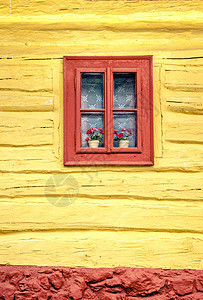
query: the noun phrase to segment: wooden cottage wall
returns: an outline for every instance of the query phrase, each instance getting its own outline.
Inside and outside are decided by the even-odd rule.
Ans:
[[[202,268],[202,174],[202,102],[201,93],[203,86],[202,76],[201,37],[202,15],[200,11],[201,1],[129,1],[121,0],[104,1],[72,0],[68,1],[0,0],[0,143],[0,264],[61,266],[78,267],[111,267],[118,266],[160,268]],[[63,167],[63,55],[154,55],[154,94],[155,162],[154,166],[105,166]],[[65,198],[67,203],[64,207],[60,206],[60,201]]]

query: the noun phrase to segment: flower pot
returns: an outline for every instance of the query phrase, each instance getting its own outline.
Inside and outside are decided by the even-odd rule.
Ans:
[[[129,146],[129,140],[120,140],[119,143],[119,147],[122,148],[128,148]]]
[[[99,146],[99,141],[97,140],[91,140],[89,141],[88,142],[89,148],[98,148]]]

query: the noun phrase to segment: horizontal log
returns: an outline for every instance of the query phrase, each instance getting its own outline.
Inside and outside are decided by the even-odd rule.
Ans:
[[[199,66],[200,67],[182,66],[174,67],[174,68],[170,66],[168,69],[166,66],[165,75],[165,87],[174,90],[179,90],[188,92],[191,91],[202,91],[203,87],[203,73],[203,68]]]
[[[174,142],[194,143],[198,143],[202,144],[203,142],[203,123],[201,122],[202,123],[197,122],[194,120],[195,121],[190,123],[174,122],[167,122],[166,125],[165,136],[166,140]]]
[[[9,146],[18,146],[41,145],[53,144],[53,120],[50,118],[35,116],[34,118],[31,114],[26,116],[19,113],[12,113],[5,115],[3,112],[0,116],[0,145]]]
[[[119,199],[112,197],[110,201],[105,199],[101,200],[84,198],[80,199],[69,193],[66,197],[57,198],[51,197],[30,198],[0,199],[0,232],[38,231],[71,230],[89,230],[107,230],[111,231],[118,230],[156,232],[184,232],[203,233],[203,204],[200,202],[185,201],[179,202],[149,200],[147,201]]]
[[[163,144],[163,158],[156,161],[157,168],[158,170],[158,166],[162,171],[165,166],[165,172],[170,171],[174,169],[175,168],[175,164],[177,165],[179,172],[182,168],[182,171],[188,172],[198,170],[203,170],[203,165],[202,161],[203,153],[202,145],[196,143],[192,144],[180,143],[173,143],[165,141]]]
[[[7,60],[14,58],[13,53],[15,53],[15,57],[20,57],[27,60],[40,60],[44,61],[51,60],[62,60],[64,55],[64,46],[60,44],[54,45],[44,45],[41,49],[39,54],[39,47],[37,44],[28,47],[22,44],[21,46],[12,45],[12,49],[7,47],[6,45],[0,45],[0,58],[3,60]],[[79,55],[83,56],[86,55],[99,55],[104,56],[117,55],[121,55],[125,56],[127,52],[133,55],[135,54],[134,49],[135,46],[131,44],[130,40],[127,45],[125,44],[120,44],[119,49],[115,48],[114,43],[110,44],[108,40],[101,45],[96,44],[92,45],[75,46],[69,47],[68,55]],[[158,48],[157,42],[150,46],[150,54],[154,56],[154,60],[161,60],[167,57],[171,59],[175,58],[178,59],[193,59],[193,57],[201,57],[202,51],[198,49],[197,50],[198,46],[191,47],[192,45],[188,43],[188,48],[180,49],[171,44],[170,49],[173,49],[173,51],[169,50],[169,45],[163,44]],[[139,41],[139,45],[137,41],[136,55],[149,55],[149,50],[147,50],[145,45],[142,44],[143,41]],[[164,46],[163,47],[160,52],[160,47]]]
[[[156,165],[156,169],[153,171],[160,172],[176,172],[191,173],[202,172],[203,170],[203,165],[202,158],[190,161],[189,157],[185,158],[181,158],[179,159],[178,157],[168,158],[164,157],[163,159],[156,159],[155,161]],[[177,164],[177,160],[179,160],[179,161]],[[174,153],[175,155],[175,150]]]
[[[128,25],[122,24],[121,28],[118,32],[117,30],[109,31],[108,25],[107,27],[97,31],[90,29],[86,31],[78,30],[68,30],[67,25],[64,25],[64,30],[59,29],[57,30],[54,24],[54,30],[48,29],[41,30],[33,29],[28,30],[26,23],[22,29],[14,32],[5,29],[1,31],[0,40],[0,55],[5,57],[5,54],[13,57],[13,52],[17,56],[20,52],[23,57],[29,53],[32,55],[38,55],[46,58],[46,53],[55,55],[60,52],[61,58],[65,55],[93,55],[101,53],[112,55],[117,52],[120,55],[135,55],[135,48],[137,56],[137,51],[143,51],[138,55],[149,54],[149,50],[147,52],[146,48],[150,50],[150,54],[154,54],[155,50],[158,55],[162,55],[161,51],[166,51],[166,53],[163,57],[171,56],[170,51],[178,51],[183,50],[183,58],[185,54],[186,56],[185,49],[196,52],[194,55],[198,55],[196,51],[200,47],[201,41],[201,37],[199,31],[192,31],[188,30],[184,33],[179,31],[175,34],[167,30],[160,32],[157,30],[152,31],[150,28],[145,30],[141,27],[139,31],[134,29],[129,32],[123,29]],[[9,36],[13,51],[7,47],[7,38]],[[136,19],[133,19],[133,24],[137,24]],[[91,25],[94,24],[87,20],[87,23]],[[40,53],[35,50],[40,47]],[[97,29],[97,21],[95,21],[95,25]],[[18,25],[12,24],[12,28]],[[64,52],[67,46],[68,52]],[[18,44],[16,44],[16,39],[18,40]],[[86,24],[82,27],[85,28]]]
[[[202,14],[198,6],[196,6],[197,13],[187,9],[187,12],[179,11],[178,14],[176,10],[168,14],[167,15],[164,9],[160,9],[154,10],[154,6],[147,11],[140,11],[134,12],[133,9],[127,11],[124,9],[118,13],[112,13],[112,5],[108,4],[107,9],[97,13],[96,9],[80,13],[80,11],[76,13],[74,11],[70,12],[58,11],[58,15],[49,14],[47,7],[50,4],[47,4],[45,12],[41,15],[32,16],[29,9],[29,14],[22,19],[20,15],[12,14],[12,18],[4,17],[1,18],[0,23],[1,28],[14,28],[18,30],[26,28],[30,30],[65,30],[84,30],[88,31],[93,30],[103,30],[105,29],[119,31],[133,31],[137,29],[144,29],[177,30],[200,29],[202,24]],[[37,9],[40,9],[39,4]],[[23,14],[26,14],[23,9]]]
[[[173,56],[169,57],[167,57],[164,61],[163,67],[166,69],[171,70],[169,69],[173,70],[175,66],[179,66],[180,67],[178,68],[183,70],[185,66],[190,66],[194,68],[195,67],[202,67],[202,57],[197,55],[196,55],[189,57],[185,56],[179,57],[174,58]],[[197,49],[194,53],[200,53]],[[185,49],[185,53],[187,53],[187,49]]]
[[[189,114],[180,114],[179,113],[178,118],[176,113],[170,112],[164,112],[163,123],[163,135],[165,140],[177,143],[194,143],[201,144],[203,141],[203,122],[202,117],[201,115],[197,115],[193,116]]]
[[[168,110],[175,112],[185,113],[190,114],[203,114],[203,99],[202,95],[198,94],[190,93],[190,95],[187,94],[189,93],[181,93],[181,94],[177,92],[175,96],[172,96],[166,97],[166,102]]]
[[[0,95],[0,110],[3,111],[52,111],[54,107],[54,97],[52,96],[41,96],[25,95],[27,96],[21,95],[16,95],[2,94],[4,95]]]
[[[203,150],[202,145],[196,144],[189,144],[183,143],[178,144],[172,143],[165,141],[163,144],[163,160],[168,158],[176,160],[176,161],[178,164],[180,160],[184,160],[192,162],[191,163],[196,161],[197,163],[199,162],[201,166],[201,160],[203,156]]]
[[[80,1],[74,0],[69,0],[68,3],[64,0],[61,0],[56,3],[55,1],[51,0],[50,1],[46,0],[42,2],[38,2],[29,0],[29,1],[24,0],[23,6],[20,1],[16,1],[12,2],[10,7],[7,0],[2,0],[1,10],[6,14],[0,14],[3,16],[9,15],[9,17],[12,12],[12,16],[18,16],[22,15],[27,16],[41,16],[47,13],[55,17],[59,14],[67,15],[73,13],[78,13],[82,15],[93,13],[99,16],[103,13],[107,15],[121,15],[123,14],[128,15],[136,12],[139,16],[143,13],[152,13],[158,17],[160,17],[160,13],[165,15],[171,17],[178,12],[178,16],[183,15],[193,15],[199,18],[200,8],[198,0],[190,1],[178,0],[178,4],[176,0],[171,0],[170,3],[166,0],[156,0],[156,3],[150,1],[146,1],[142,0],[137,2],[133,1],[113,0],[110,1],[102,0],[91,1],[87,0]]]
[[[156,268],[161,266],[163,268],[187,268],[202,269],[202,252],[203,246],[202,235],[198,234],[162,233],[127,232],[123,231],[116,232],[100,231],[70,231],[68,232],[59,231],[46,233],[38,232],[34,232],[14,234],[4,234],[0,236],[0,264],[25,265],[37,265],[58,266],[81,267],[112,267],[116,266]]]
[[[3,174],[0,184],[0,193],[1,197],[39,197],[46,195],[54,199],[62,196],[69,197],[69,193],[78,198],[106,199],[109,200],[113,197],[123,199],[138,199],[183,200],[196,200],[198,201],[202,199],[202,176],[198,173],[189,174],[185,173],[156,173],[146,172],[135,174],[132,167],[131,172],[124,172],[125,168],[120,170],[120,172],[111,172],[113,171],[100,172],[97,170],[94,172],[85,172],[85,168],[81,168],[79,173],[71,174],[57,174],[53,175],[47,174]]]
[[[53,78],[52,69],[50,68],[38,66],[40,67],[36,67],[32,66],[28,67],[20,66],[21,65],[15,66],[15,65],[11,67],[4,67],[1,69],[0,80],[0,90],[5,91],[28,91],[32,92],[39,91],[43,92],[44,91],[51,91],[53,88]]]
[[[27,147],[29,148],[23,147],[7,147],[7,151],[4,147],[0,147],[0,168],[2,172],[39,172],[43,173],[50,172],[59,172],[61,165],[60,161],[54,156],[53,146],[33,147]]]

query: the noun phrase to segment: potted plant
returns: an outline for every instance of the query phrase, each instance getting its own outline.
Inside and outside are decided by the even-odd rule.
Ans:
[[[96,128],[92,127],[87,130],[86,134],[89,135],[86,139],[86,141],[88,144],[90,148],[97,148],[99,147],[99,143],[103,141],[103,137],[104,133],[102,129],[100,128]]]
[[[129,146],[129,137],[132,136],[132,133],[130,129],[123,128],[119,134],[118,131],[119,130],[114,130],[114,141],[118,142],[120,148],[128,148]]]

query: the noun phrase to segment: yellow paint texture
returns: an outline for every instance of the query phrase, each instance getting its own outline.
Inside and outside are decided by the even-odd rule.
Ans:
[[[51,265],[78,267],[112,267],[116,266],[203,269],[203,204],[202,200],[203,136],[203,104],[202,93],[203,87],[202,22],[203,18],[202,1],[167,1],[87,0],[53,1],[15,0],[7,1],[3,0],[0,6],[0,182],[0,264]],[[154,126],[155,166],[77,166],[63,167],[63,57],[66,55],[153,55],[154,65]]]

